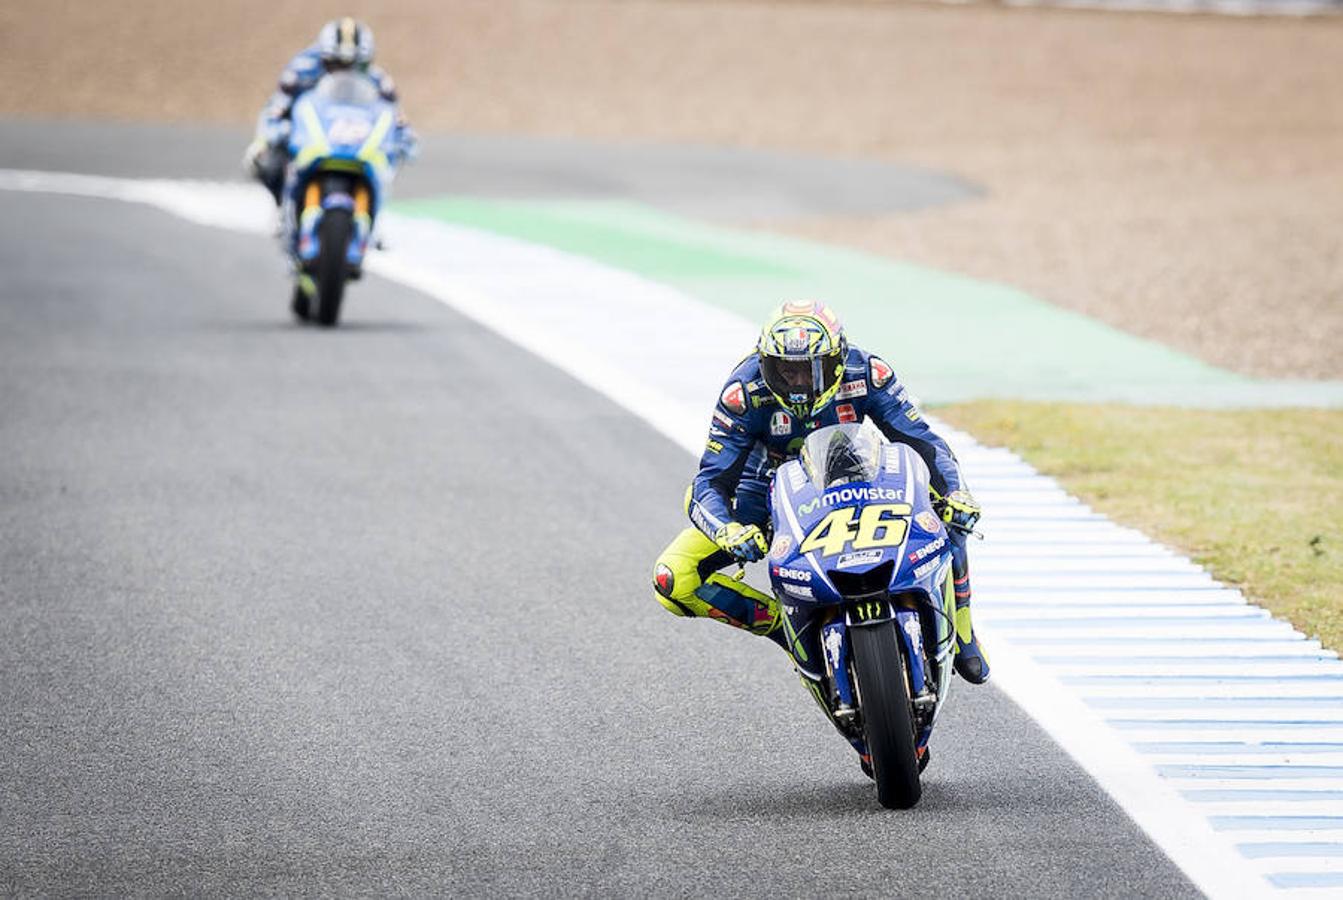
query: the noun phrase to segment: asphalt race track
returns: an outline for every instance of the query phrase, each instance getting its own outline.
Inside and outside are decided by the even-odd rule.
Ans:
[[[1192,886],[1080,770],[994,688],[961,688],[937,734],[923,804],[908,814],[880,810],[848,747],[830,730],[773,646],[712,623],[676,621],[649,598],[650,560],[681,524],[680,498],[693,464],[685,452],[582,385],[429,299],[374,277],[351,288],[341,329],[323,332],[290,324],[283,265],[271,242],[191,225],[149,208],[99,200],[5,193],[0,224],[0,798],[0,894],[642,894],[677,895],[1196,896]],[[96,157],[75,170],[100,173]]]
[[[397,178],[394,194],[400,199],[447,194],[497,198],[540,199],[633,200],[699,218],[741,221],[832,214],[870,214],[935,206],[979,195],[980,188],[948,174],[864,160],[814,158],[782,153],[713,146],[599,142],[567,138],[519,138],[484,135],[425,136],[420,159]],[[250,137],[246,130],[225,127],[0,120],[0,165],[9,168],[68,171],[132,177],[229,179],[240,177],[240,156]]]

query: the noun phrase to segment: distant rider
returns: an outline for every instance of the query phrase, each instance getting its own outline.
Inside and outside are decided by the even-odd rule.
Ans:
[[[286,167],[289,161],[288,144],[294,102],[303,93],[314,87],[323,75],[331,72],[351,70],[366,74],[378,87],[383,99],[393,103],[397,102],[397,93],[391,77],[373,63],[374,39],[370,27],[352,18],[347,17],[329,22],[320,30],[316,43],[297,54],[281,73],[277,89],[261,113],[255,137],[243,160],[253,174],[271,193],[277,205],[281,205]],[[414,158],[419,139],[398,112],[397,131],[401,158]]]
[[[966,535],[980,516],[980,508],[965,488],[956,459],[946,442],[930,428],[889,366],[879,358],[848,344],[837,316],[823,304],[809,301],[784,304],[775,311],[762,331],[756,350],[732,372],[715,408],[699,470],[687,494],[687,512],[695,527],[684,529],[658,557],[653,576],[656,599],[677,616],[708,617],[771,639],[786,649],[778,600],[718,571],[734,563],[763,559],[769,547],[768,485],[774,468],[796,456],[807,435],[819,427],[870,419],[890,440],[910,445],[928,464],[936,505],[947,523],[953,554],[957,644],[955,670],[971,684],[987,681],[990,667],[972,629]]]

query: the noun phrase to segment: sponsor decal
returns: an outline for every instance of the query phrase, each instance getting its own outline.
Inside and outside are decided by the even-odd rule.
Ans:
[[[923,530],[927,532],[937,532],[941,527],[941,520],[937,518],[934,514],[926,510],[922,510],[914,516],[917,525]]]
[[[724,444],[711,438],[706,441],[706,450],[715,454],[721,453]]]
[[[880,390],[893,380],[894,374],[892,369],[882,360],[875,356],[871,356],[869,361],[871,382],[874,389]]]
[[[815,599],[812,588],[804,586],[799,586],[787,583],[783,583],[781,586],[784,593],[796,599],[804,599],[808,600]]]
[[[852,568],[877,562],[881,559],[882,551],[878,550],[867,550],[841,555],[838,559],[836,567],[840,569]]]
[[[858,420],[854,406],[846,403],[847,404],[841,404],[836,407],[836,415],[840,423],[856,423]]]
[[[800,490],[807,482],[807,478],[804,470],[798,465],[786,467],[789,486],[793,491]]]
[[[857,604],[852,609],[852,614],[856,622],[862,622],[875,620],[885,617],[887,613],[887,604],[881,600],[873,600]]]
[[[942,549],[946,544],[946,537],[944,533],[936,539],[908,555],[909,562],[919,562]]]
[[[771,547],[769,555],[771,559],[778,560],[782,560],[788,557],[793,545],[792,539],[789,535],[781,534],[775,537]]]
[[[901,470],[901,454],[892,448],[887,448],[884,453],[883,458],[883,468],[886,473],[891,474],[898,474]]]
[[[799,355],[809,353],[814,347],[818,347],[825,339],[824,333],[812,323],[800,322],[790,327],[786,327],[781,334],[776,330],[775,335],[776,343],[781,344],[785,355]]]
[[[915,568],[912,573],[914,578],[918,579],[922,579],[936,569],[941,563],[941,558],[935,558]]]
[[[859,379],[859,380],[848,382],[842,385],[836,395],[838,399],[844,399],[865,396],[867,393],[867,383],[865,379]]]
[[[824,650],[832,672],[838,671],[842,663],[842,632],[840,628],[826,628],[823,640]]]
[[[735,425],[733,420],[719,410],[715,410],[713,414],[713,423],[722,428],[728,430],[732,430]]]
[[[909,399],[909,395],[907,389],[902,388],[895,394],[895,398],[898,403],[906,403]]]
[[[690,516],[692,523],[703,532],[707,535],[712,535],[716,529],[716,525],[712,522],[698,503],[694,503],[691,507]]]
[[[916,656],[922,655],[922,629],[918,620],[911,617],[905,619],[903,626]]]
[[[743,415],[746,410],[746,395],[742,382],[734,381],[725,388],[720,398],[720,402],[725,409],[737,415]]]
[[[820,508],[836,506],[859,502],[904,501],[904,490],[884,487],[870,486],[846,487],[835,488],[799,506],[798,512],[807,516]]]
[[[787,436],[791,434],[792,430],[792,417],[786,412],[781,410],[773,413],[770,422],[770,431],[772,436]]]
[[[796,581],[809,583],[812,579],[812,573],[805,569],[796,569],[779,566],[774,568],[774,574],[778,577]]]
[[[912,407],[906,411],[905,416],[911,422],[918,422],[921,418],[921,414],[917,408]]]
[[[827,491],[821,499],[826,507],[856,501],[870,502],[881,501],[904,501],[904,490],[877,486],[845,486]]]
[[[765,394],[752,394],[750,400],[753,408],[757,408],[775,403],[775,399],[772,394],[767,393]]]

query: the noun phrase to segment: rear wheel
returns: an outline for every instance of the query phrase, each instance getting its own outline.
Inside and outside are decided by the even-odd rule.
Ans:
[[[912,711],[904,663],[895,620],[874,625],[850,628],[849,633],[852,641],[853,663],[865,736],[870,755],[879,803],[886,808],[906,809],[915,806],[921,797],[920,768],[916,753]]]
[[[316,274],[316,301],[315,320],[322,325],[331,326],[337,323],[348,273],[347,254],[353,230],[352,213],[345,209],[330,209],[325,212],[319,227],[319,251]]]

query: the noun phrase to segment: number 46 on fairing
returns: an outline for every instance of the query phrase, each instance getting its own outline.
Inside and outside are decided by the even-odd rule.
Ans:
[[[809,532],[798,550],[803,553],[819,550],[823,557],[837,556],[851,545],[853,549],[860,550],[901,545],[907,535],[912,507],[906,503],[871,504],[861,508],[849,507],[832,510]]]

